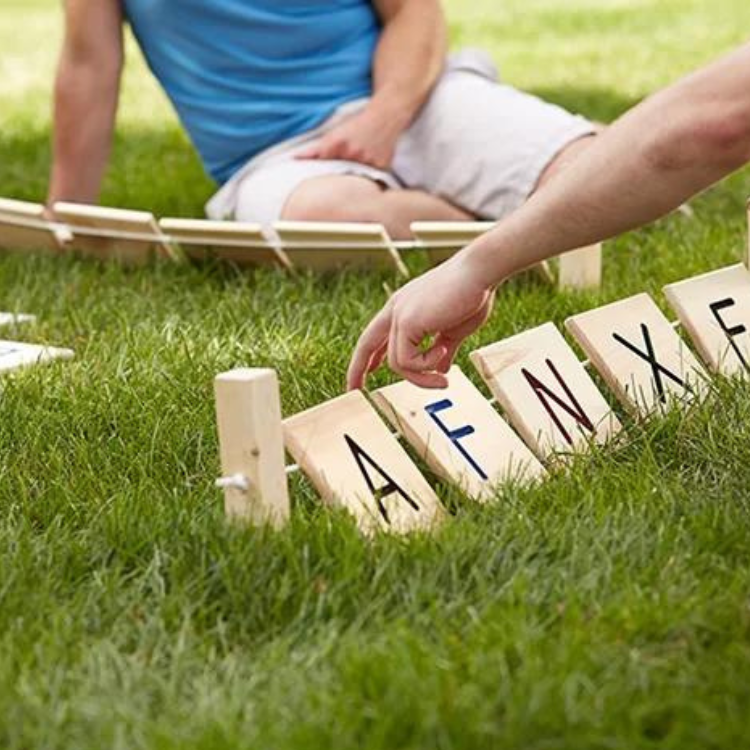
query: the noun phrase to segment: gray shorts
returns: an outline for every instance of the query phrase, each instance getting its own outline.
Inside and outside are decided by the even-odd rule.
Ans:
[[[451,57],[442,76],[417,118],[400,138],[391,170],[387,172],[354,162],[340,161],[294,160],[294,154],[367,105],[367,99],[347,103],[319,128],[273,147],[253,159],[219,190],[205,208],[210,219],[232,218],[269,225],[278,220],[291,193],[308,178],[331,175],[354,175],[372,179],[391,189],[419,189],[440,197],[484,220],[498,220],[520,206],[529,197],[547,165],[568,143],[595,132],[595,126],[584,118],[498,82],[496,69],[487,54],[469,49]]]

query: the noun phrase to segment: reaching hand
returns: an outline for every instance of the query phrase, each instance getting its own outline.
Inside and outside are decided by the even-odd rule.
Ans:
[[[345,120],[308,147],[296,154],[296,159],[331,160],[343,160],[361,163],[383,170],[388,170],[391,166],[399,137],[403,130],[402,125],[371,106],[354,116]]]
[[[484,324],[491,312],[494,300],[494,290],[475,275],[459,255],[454,259],[414,280],[395,293],[383,309],[371,322],[360,337],[350,363],[347,379],[348,389],[362,388],[367,375],[377,369],[387,357],[390,368],[418,386],[436,388],[445,387],[447,383],[446,375],[463,340]],[[421,345],[428,336],[432,339],[430,347],[424,351]]]

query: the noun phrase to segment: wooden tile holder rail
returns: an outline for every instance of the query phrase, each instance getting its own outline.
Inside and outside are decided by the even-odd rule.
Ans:
[[[498,483],[488,486],[490,456],[497,460],[497,448],[527,463],[523,481],[541,481],[550,465],[564,468],[566,459],[596,443],[605,443],[618,431],[621,424],[582,367],[593,367],[633,419],[640,419],[700,400],[710,388],[710,377],[675,329],[686,331],[710,373],[729,376],[750,375],[750,272],[742,263],[665,286],[664,293],[680,319],[671,324],[647,294],[642,294],[571,317],[565,324],[590,359],[582,363],[552,323],[473,352],[470,357],[508,417],[510,427],[456,367],[451,373],[447,390],[428,391],[403,381],[370,394],[350,393],[283,421],[280,413],[277,378],[273,370],[239,370],[217,377],[223,479],[217,483],[225,489],[228,516],[254,522],[270,519],[277,526],[290,516],[287,474],[302,469],[328,505],[346,508],[364,533],[430,531],[448,518],[406,454],[393,446],[397,436],[408,442],[440,479],[454,483],[479,502],[492,501],[503,474],[494,473]],[[297,464],[284,466],[284,449],[293,454]],[[398,429],[390,433],[375,407]],[[486,440],[495,440],[491,450],[481,450]]]
[[[0,246],[7,249],[44,250],[56,253],[74,252],[101,259],[112,259],[127,265],[141,265],[155,255],[178,260],[185,256],[194,259],[213,257],[243,265],[276,265],[290,269],[330,270],[345,266],[377,265],[394,268],[402,277],[409,277],[401,254],[417,250],[425,252],[433,265],[446,260],[475,238],[493,227],[490,222],[415,222],[412,226],[415,240],[393,241],[382,225],[308,222],[278,222],[266,231],[257,224],[209,221],[198,219],[157,219],[149,212],[59,202],[53,207],[55,221],[47,220],[44,205],[0,198]],[[565,253],[559,260],[559,283],[561,288],[596,288],[600,285],[602,258],[601,245]],[[538,265],[539,273],[549,281],[553,281],[549,263]]]

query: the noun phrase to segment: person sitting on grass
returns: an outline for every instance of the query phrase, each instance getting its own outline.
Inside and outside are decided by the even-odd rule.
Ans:
[[[395,239],[408,238],[413,220],[498,220],[520,206],[541,185],[590,145],[598,128],[584,118],[499,82],[492,62],[480,51],[446,55],[446,23],[439,0],[96,0],[65,0],[65,34],[55,88],[54,153],[48,201],[96,202],[110,147],[123,62],[123,24],[128,22],[150,67],[170,99],[209,172],[221,186],[206,208],[209,216],[270,224],[278,220],[382,222]]]

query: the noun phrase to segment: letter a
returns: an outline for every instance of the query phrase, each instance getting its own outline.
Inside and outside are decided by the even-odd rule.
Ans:
[[[390,518],[383,502],[384,498],[395,493],[399,495],[416,511],[420,510],[418,504],[399,486],[397,482],[378,465],[349,435],[345,433],[344,438],[370,491],[374,496],[379,510],[386,523],[390,524]],[[365,462],[387,482],[382,487],[376,487],[371,476],[366,467]]]

